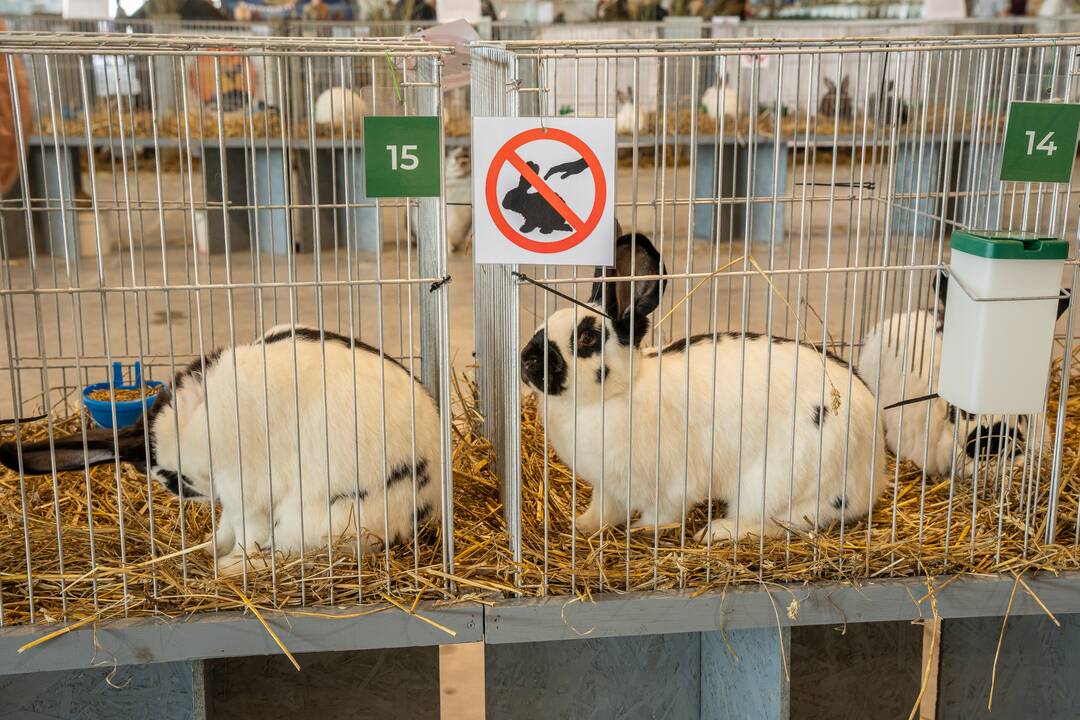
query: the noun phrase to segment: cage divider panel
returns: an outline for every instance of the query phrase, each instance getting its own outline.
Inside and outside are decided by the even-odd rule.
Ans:
[[[744,200],[734,205],[732,219],[737,236],[745,236],[748,232],[750,241],[781,244],[784,238],[784,226],[787,204],[781,199],[787,190],[787,180],[789,153],[785,143],[779,141],[779,157],[776,156],[778,143],[771,140],[759,140],[752,144],[740,144],[736,146],[737,156],[735,186],[736,197]],[[749,227],[746,219],[749,210]]]
[[[351,233],[350,245],[355,249],[378,252],[381,248],[380,233],[370,229],[377,228],[379,220],[378,208],[373,200],[368,198],[364,191],[364,179],[363,150],[359,145],[350,145],[333,149],[336,174],[335,181],[338,227],[343,238],[346,232]],[[323,247],[329,247],[333,241],[324,236],[322,240]],[[329,167],[323,169],[319,172],[329,172]]]
[[[40,250],[56,256],[73,258],[79,255],[79,233],[74,194],[76,183],[72,156],[79,150],[62,145],[58,150],[47,138],[42,144],[32,147],[28,164],[31,176],[30,185],[36,200],[35,221],[39,239],[38,244]]]
[[[703,138],[697,144],[697,162],[695,170],[695,198],[693,235],[696,239],[721,242],[726,242],[728,238],[733,237],[732,218],[734,212],[736,153],[734,140]],[[718,164],[716,147],[722,147],[722,159]],[[739,225],[734,228],[734,236],[741,235],[743,227]]]
[[[992,143],[968,137],[960,141],[957,191],[960,195],[954,205],[955,209],[951,216],[959,226],[992,231],[1002,229],[1000,170],[1003,152],[1003,142]]]
[[[288,177],[286,154],[281,147],[261,147],[257,145],[254,150],[255,160],[254,195],[254,226],[257,230],[257,243],[259,250],[287,256],[292,246],[292,224],[289,210],[286,203],[286,185]]]
[[[331,150],[327,148],[319,148],[312,150],[305,146],[292,148],[294,171],[293,200],[297,207],[299,236],[298,243],[303,252],[312,252],[315,245],[315,224],[317,221],[319,237],[324,248],[329,243],[336,242],[335,210],[332,204],[335,194],[335,186],[334,177],[331,171],[333,159]],[[315,152],[315,179],[313,184],[310,153]],[[318,206],[315,205],[316,189],[319,200]]]
[[[898,139],[896,143],[894,194],[892,212],[892,233],[902,235],[928,237],[937,237],[942,187],[945,175],[943,166],[947,155],[947,142],[940,138],[927,136],[924,140],[908,139]],[[902,197],[915,194],[919,197]]]
[[[225,253],[227,242],[230,251],[250,248],[250,227],[249,214],[246,208],[249,204],[247,181],[248,174],[247,169],[246,148],[233,146],[226,143],[224,149],[207,145],[203,158],[203,179],[205,186],[207,210],[207,249],[210,254]],[[226,178],[222,177],[222,152],[224,152]],[[228,224],[228,237],[226,237],[226,220]]]
[[[26,257],[29,253],[29,243],[32,237],[31,230],[27,224],[27,218],[25,210],[26,201],[23,195],[23,183],[19,180],[0,200],[0,259],[9,259]]]

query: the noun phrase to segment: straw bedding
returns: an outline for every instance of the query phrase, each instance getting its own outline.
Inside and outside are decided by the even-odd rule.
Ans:
[[[1074,377],[1070,384],[1056,544],[1043,543],[1051,459],[1045,456],[1037,493],[1022,491],[1021,472],[1015,470],[1004,494],[980,493],[972,523],[973,489],[968,481],[957,481],[952,500],[953,514],[949,523],[950,485],[948,479],[927,477],[925,483],[918,468],[906,462],[900,465],[898,484],[890,486],[873,514],[868,535],[866,521],[845,527],[842,546],[838,523],[815,534],[800,531],[787,538],[744,540],[734,553],[731,542],[706,547],[693,541],[694,533],[707,524],[706,507],[696,507],[689,515],[683,537],[678,526],[662,530],[655,542],[651,528],[627,533],[621,528],[607,530],[595,538],[571,537],[572,492],[576,493],[578,513],[587,506],[591,488],[579,479],[574,487],[572,473],[544,444],[543,428],[532,399],[523,401],[522,458],[522,540],[521,591],[527,594],[586,594],[605,591],[719,588],[732,583],[802,582],[816,580],[855,581],[870,578],[949,573],[994,573],[1020,569],[1058,571],[1080,568],[1080,558],[1072,545],[1076,527],[1080,456],[1080,378]],[[485,455],[487,443],[474,434],[468,456],[478,460],[474,470],[459,465],[457,473],[493,487],[497,484]],[[513,584],[515,568],[508,562],[493,568],[501,583]],[[1030,513],[1040,531],[1028,534],[1025,556],[1025,518]],[[544,496],[544,459],[547,455],[548,493]],[[894,478],[895,463],[890,457],[887,477]],[[496,530],[499,546],[505,547],[504,531]],[[1056,394],[1054,390],[1049,415],[1056,414]],[[896,498],[895,535],[893,512],[894,493]],[[924,510],[920,538],[920,503]]]
[[[87,479],[82,472],[60,473],[54,490],[52,477],[28,477],[22,487],[16,472],[0,472],[0,598],[4,625],[30,622],[26,562],[31,561],[35,622],[142,615],[175,616],[216,609],[242,609],[245,599],[263,608],[309,605],[395,602],[409,608],[419,599],[453,601],[518,593],[584,595],[604,591],[721,587],[730,583],[797,582],[944,573],[989,573],[1023,569],[1060,571],[1080,568],[1073,541],[1076,528],[1080,457],[1080,379],[1072,378],[1065,431],[1057,545],[1042,542],[1048,499],[1049,458],[1044,458],[1037,493],[1024,492],[1018,471],[1002,495],[980,495],[972,523],[972,489],[967,482],[956,482],[949,525],[949,482],[936,477],[923,480],[916,467],[901,465],[898,484],[888,490],[868,529],[865,522],[845,528],[842,547],[838,526],[763,542],[763,562],[759,562],[759,539],[705,548],[691,538],[706,523],[706,508],[694,508],[682,537],[679,527],[663,529],[654,543],[653,530],[606,529],[599,538],[571,537],[572,492],[583,509],[591,492],[544,444],[543,430],[533,401],[524,402],[522,437],[522,563],[518,567],[508,549],[491,446],[481,435],[472,389],[459,387],[454,426],[455,567],[452,575],[443,571],[439,529],[430,526],[421,533],[418,554],[408,544],[365,558],[361,566],[340,546],[332,553],[277,559],[275,591],[270,569],[252,568],[246,578],[214,578],[212,557],[202,548],[181,552],[181,517],[186,547],[196,546],[210,536],[211,518],[208,506],[188,502],[182,513],[176,498],[128,466],[99,466],[91,469],[87,503]],[[66,434],[79,428],[77,416],[54,423],[54,433]],[[45,436],[44,421],[22,426],[26,439]],[[1027,534],[1025,555],[1025,517],[1034,517],[1039,531]],[[544,502],[544,458],[548,461],[548,494]],[[1051,418],[1055,415],[1057,393],[1052,391]],[[62,560],[56,549],[58,532],[62,540]],[[446,582],[451,576],[458,584],[452,592]],[[26,494],[25,526],[21,497]],[[924,509],[920,537],[920,504]]]
[[[190,112],[185,115],[164,114],[157,119],[156,135],[161,138],[178,139],[255,138],[280,139],[282,128],[281,118],[276,108],[263,111],[224,111],[219,118],[216,111]],[[873,118],[841,119],[837,124],[832,117],[800,111],[786,114],[781,118],[780,131],[788,139],[805,135],[826,139],[834,135],[872,138],[894,127],[885,123],[878,132]],[[950,125],[958,132],[972,129],[979,125],[1001,129],[1004,125],[1004,116],[990,115],[980,118],[970,113],[950,112],[948,108],[933,107],[927,114],[924,128],[922,113],[906,125],[897,126],[898,137],[918,140],[926,133],[944,132]],[[135,110],[120,112],[99,107],[89,115],[90,134],[97,138],[119,137],[122,123],[125,137],[152,138],[155,132],[155,119],[151,111]],[[695,125],[700,138],[707,139],[720,130],[718,120],[702,112],[684,109],[663,114],[648,112],[638,129],[639,136],[650,136],[656,133],[688,135]],[[87,119],[80,113],[56,124],[48,114],[39,118],[41,136],[51,136],[55,130],[69,137],[78,137],[86,134]],[[444,131],[448,137],[467,137],[471,130],[471,116],[465,108],[448,106],[444,113]],[[362,117],[356,117],[350,127],[315,125],[316,138],[358,140],[362,134]],[[746,140],[753,128],[749,114],[743,113],[738,118],[728,117],[723,126],[725,137],[737,135],[740,140]],[[776,131],[773,113],[765,112],[757,117],[753,132],[758,136],[771,137]],[[306,139],[309,134],[308,121],[301,119],[287,124],[285,132],[291,139]],[[620,131],[620,136],[624,141],[632,137],[632,132]]]
[[[249,569],[247,577],[216,577],[209,549],[195,549],[170,557],[166,556],[201,544],[212,534],[210,507],[190,501],[181,510],[178,498],[128,465],[121,465],[119,481],[114,464],[91,467],[89,481],[83,471],[58,473],[55,492],[51,476],[27,476],[21,488],[18,474],[4,469],[0,476],[0,605],[5,625],[30,622],[26,564],[29,556],[36,623],[75,620],[90,616],[182,615],[205,610],[244,608],[239,592],[261,608],[299,605],[341,605],[383,601],[383,594],[411,604],[419,596],[443,599],[442,578],[429,573],[443,570],[438,529],[425,527],[420,534],[419,553],[414,555],[411,544],[394,547],[388,554],[365,556],[361,570],[343,542],[332,550],[300,557],[278,557],[274,569],[263,563]],[[78,431],[79,419],[75,415],[53,424],[56,436]],[[27,440],[47,437],[45,421],[22,426]],[[24,527],[21,497],[26,492],[26,522]],[[62,557],[57,551],[57,534],[62,540]],[[9,426],[3,440],[12,438]]]

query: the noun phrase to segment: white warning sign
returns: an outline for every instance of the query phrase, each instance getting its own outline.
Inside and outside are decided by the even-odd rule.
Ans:
[[[543,118],[477,118],[473,122],[474,246],[476,263],[519,263],[536,264],[611,265],[614,260],[615,135],[615,119]]]

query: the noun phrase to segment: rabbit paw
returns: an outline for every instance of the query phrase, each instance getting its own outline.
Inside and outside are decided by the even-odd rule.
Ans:
[[[231,553],[236,546],[235,537],[230,527],[218,524],[215,535],[210,536],[207,540],[207,545],[204,551],[210,555],[215,555],[220,558]]]
[[[705,545],[707,537],[711,537],[713,542],[727,542],[744,539],[751,535],[759,536],[762,532],[761,520],[745,518],[738,522],[737,535],[736,537],[736,520],[732,518],[721,518],[712,520],[711,524],[698,532],[695,536],[696,541]],[[774,536],[782,532],[782,528],[774,522],[766,520],[764,526],[764,537]]]
[[[270,570],[272,561],[269,553],[263,553],[245,556],[242,550],[238,549],[226,555],[218,557],[218,574],[222,577],[238,577],[244,574],[245,563],[248,574]]]
[[[575,526],[578,533],[586,537],[590,537],[596,534],[600,529],[599,512],[594,512],[593,508],[591,507],[576,517],[575,522]]]

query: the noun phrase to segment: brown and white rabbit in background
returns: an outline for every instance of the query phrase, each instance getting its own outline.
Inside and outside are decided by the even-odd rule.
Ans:
[[[971,477],[976,453],[985,458],[997,456],[1002,450],[1014,455],[1017,461],[1023,461],[1023,444],[1029,432],[1028,416],[975,415],[959,409],[940,397],[888,409],[886,407],[903,400],[926,396],[937,390],[948,277],[940,277],[937,312],[923,309],[894,313],[872,329],[863,339],[856,370],[875,392],[881,409],[879,422],[883,425],[888,449],[901,459],[913,462],[930,475],[949,477],[953,473],[954,461],[956,475]],[[1058,317],[1068,309],[1068,298],[1059,301]],[[1046,422],[1038,420],[1044,431]]]
[[[393,544],[413,538],[414,517],[418,527],[440,516],[440,422],[435,402],[403,366],[369,346],[326,331],[324,351],[318,329],[278,325],[253,343],[212,352],[177,374],[170,387],[159,392],[143,422],[119,432],[115,449],[112,430],[89,430],[84,457],[82,434],[56,439],[54,455],[47,440],[21,445],[21,464],[26,475],[68,470],[121,461],[137,465],[170,491],[186,499],[218,503],[222,507],[214,540],[222,573],[238,572],[245,557],[272,547],[286,554],[325,547],[329,539],[355,538],[356,523],[361,527],[361,552],[373,551],[388,537]],[[20,463],[16,442],[0,445],[0,462],[18,472]],[[273,480],[273,509],[267,484]],[[326,384],[324,413],[324,353]]]
[[[624,523],[629,511],[641,513],[636,526],[679,523],[684,511],[711,498],[727,503],[728,517],[715,520],[697,536],[725,540],[750,534],[782,535],[782,523],[801,528],[824,526],[844,515],[850,523],[865,517],[886,484],[883,469],[885,455],[880,429],[874,426],[875,399],[864,383],[841,361],[811,346],[785,340],[722,332],[704,335],[673,343],[662,350],[640,347],[664,289],[658,280],[637,280],[632,284],[597,279],[589,301],[595,312],[575,307],[560,309],[548,317],[521,353],[522,380],[543,400],[539,404],[548,438],[557,454],[594,488],[590,506],[577,517],[576,529],[590,536],[602,525]],[[645,276],[665,272],[659,255],[647,236],[624,235],[617,240],[615,276]],[[840,405],[833,410],[834,389]],[[659,477],[659,499],[653,495]],[[612,273],[598,270],[598,279]]]
[[[469,147],[458,146],[448,149],[445,159],[445,171],[444,180],[446,207],[447,240],[451,253],[467,253],[471,251],[473,237],[472,233],[471,180],[471,152]],[[419,215],[417,206],[413,203],[409,205],[410,228],[410,239],[415,244]]]
[[[828,78],[823,79],[826,90],[820,99],[818,113],[819,117],[834,118],[838,116],[840,120],[850,120],[852,116],[852,102],[848,92],[849,78],[845,76],[841,81],[838,97],[835,82]]]

